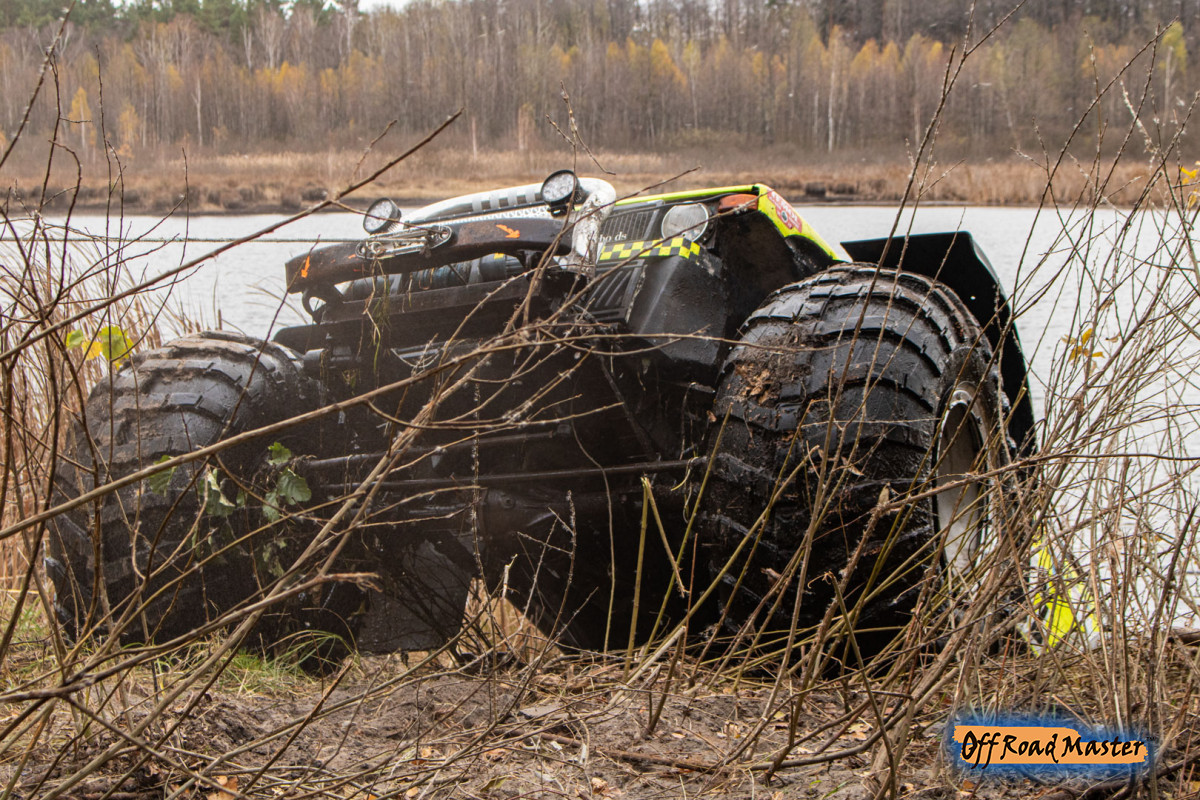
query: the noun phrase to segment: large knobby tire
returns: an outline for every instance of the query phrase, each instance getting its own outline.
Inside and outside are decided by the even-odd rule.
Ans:
[[[925,608],[947,607],[949,595],[979,587],[982,555],[1003,549],[1002,477],[1015,449],[1004,427],[1007,412],[995,358],[977,322],[950,289],[929,278],[862,265],[839,266],[775,292],[748,320],[739,343],[728,357],[717,395],[710,439],[714,454],[701,505],[709,562],[723,598],[725,629],[778,645],[795,626],[801,635],[819,626],[830,608],[849,613],[861,651],[882,647],[909,618],[927,586]]]
[[[268,449],[276,441],[298,454],[316,452],[318,434],[314,426],[303,426],[228,448],[213,457],[181,466],[158,482],[142,480],[60,514],[51,524],[46,568],[54,584],[59,620],[71,637],[109,631],[128,641],[164,641],[185,634],[256,596],[292,563],[316,524],[299,516],[268,526],[262,499],[281,471],[269,463]],[[69,436],[57,469],[56,492],[62,502],[171,457],[187,454],[233,436],[319,408],[322,394],[320,384],[304,376],[295,354],[283,347],[230,333],[212,332],[187,336],[150,352],[136,354],[92,390],[81,420]],[[256,631],[262,640],[275,640],[294,630],[315,627],[341,635],[353,632],[348,617],[360,601],[353,587],[325,585],[271,609]],[[234,508],[215,513],[210,487],[213,480]],[[126,620],[118,632],[113,622]]]

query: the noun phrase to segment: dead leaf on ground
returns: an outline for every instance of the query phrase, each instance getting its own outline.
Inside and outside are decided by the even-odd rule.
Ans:
[[[235,794],[238,790],[238,781],[236,776],[216,776],[215,781],[221,788],[211,792],[206,796],[206,800],[234,800]]]
[[[590,785],[593,796],[599,796],[607,798],[613,798],[621,796],[624,792],[611,786],[605,779],[596,776],[590,777]]]

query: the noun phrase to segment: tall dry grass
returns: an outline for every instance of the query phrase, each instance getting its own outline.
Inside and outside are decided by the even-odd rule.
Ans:
[[[670,791],[758,796],[784,780],[828,794],[841,782],[862,782],[878,796],[901,797],[919,788],[959,790],[963,779],[947,772],[940,732],[955,712],[966,709],[1056,713],[1148,732],[1160,745],[1156,773],[1104,790],[1121,795],[1188,792],[1198,745],[1196,632],[1181,629],[1197,608],[1198,342],[1195,314],[1200,278],[1192,234],[1198,211],[1184,165],[1192,158],[1170,149],[1170,133],[1141,140],[1149,118],[1126,125],[1134,136],[1118,162],[1083,165],[1055,158],[1000,170],[936,169],[933,125],[912,170],[870,176],[911,206],[954,196],[1036,199],[1061,226],[1060,246],[1046,256],[1030,255],[1011,294],[1017,312],[1047,301],[1073,320],[1069,337],[1025,344],[1054,350],[1053,369],[1032,379],[1044,399],[1036,451],[986,477],[993,516],[1004,519],[1010,543],[1031,545],[1032,553],[1017,556],[1003,547],[980,559],[967,596],[939,602],[936,551],[912,567],[931,573],[919,614],[874,660],[859,665],[853,609],[832,604],[819,625],[765,638],[748,629],[737,643],[708,643],[676,624],[648,644],[609,654],[567,655],[531,629],[516,609],[479,596],[463,635],[438,651],[382,661],[350,656],[323,679],[302,676],[280,661],[239,654],[238,648],[264,609],[289,591],[283,582],[263,588],[263,605],[237,608],[221,626],[168,644],[125,646],[115,631],[74,643],[58,625],[43,563],[46,515],[57,502],[50,477],[73,417],[102,373],[115,367],[68,346],[68,334],[112,327],[135,333],[134,351],[157,346],[165,320],[124,273],[119,242],[82,243],[41,219],[22,223],[12,202],[4,210],[0,380],[5,625],[1,640],[0,797],[131,796],[143,797],[436,796],[452,792],[609,796]],[[498,183],[546,166],[520,155],[486,159]],[[658,171],[659,161],[615,160],[629,189]],[[462,154],[418,153],[423,169],[452,171]],[[780,168],[774,182],[785,188],[832,176]],[[324,519],[356,518],[353,492],[326,510]],[[336,561],[297,560],[296,575],[328,574]],[[929,486],[880,503],[899,515]],[[335,548],[346,530],[327,524],[315,535]],[[327,182],[345,174],[350,155],[324,165]],[[424,696],[436,706],[409,719],[403,709]],[[367,728],[384,730],[365,747],[350,746]],[[1114,203],[1125,206],[1110,227],[1097,227]],[[1072,613],[1046,616],[1047,594]],[[828,481],[844,478],[844,466],[826,463]],[[239,183],[250,167],[221,163]],[[657,536],[649,519],[630,538]],[[274,174],[281,164],[266,157],[255,168]],[[388,728],[378,718],[391,714],[410,723]],[[368,162],[363,177],[387,165]],[[721,184],[723,174],[693,178]]]

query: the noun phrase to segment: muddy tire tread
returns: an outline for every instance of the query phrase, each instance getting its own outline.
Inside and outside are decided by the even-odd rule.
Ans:
[[[834,519],[823,522],[816,533],[808,578],[825,573],[839,575],[870,511],[885,487],[895,496],[923,479],[923,464],[935,437],[944,373],[955,354],[986,364],[987,380],[999,387],[999,376],[987,344],[965,305],[946,287],[920,275],[881,270],[872,265],[844,265],[775,291],[746,321],[740,341],[725,362],[716,399],[710,451],[722,421],[720,447],[714,454],[707,496],[701,499],[702,518],[709,537],[708,560],[717,572],[746,537],[788,463],[794,467],[805,448],[824,447],[831,418],[845,429],[831,449],[844,456],[856,451],[862,473],[836,497]],[[753,560],[742,573],[745,557],[730,573],[721,575],[728,606],[727,629],[735,630],[758,613],[771,585],[766,570],[782,573],[801,544],[811,513],[805,471],[801,473],[780,498],[754,545]],[[936,525],[930,508],[918,507],[893,541],[889,563],[901,563],[932,539]],[[886,626],[900,623],[913,598],[914,579],[902,580],[894,595],[866,605],[859,624]],[[801,624],[816,624],[831,600],[818,590],[805,590]],[[771,371],[788,373],[770,392],[755,392],[752,383],[766,349]],[[780,605],[780,613],[790,617],[795,590],[793,586]],[[840,382],[841,394],[835,408],[826,399]],[[788,462],[786,452],[799,427],[799,436]],[[854,413],[861,402],[866,413]]]
[[[63,500],[150,465],[164,456],[177,456],[287,416],[281,409],[316,407],[321,395],[320,385],[302,375],[296,355],[277,345],[222,331],[190,335],[149,352],[137,354],[92,390],[57,472],[56,491]],[[57,614],[69,633],[76,635],[99,623],[96,560],[99,555],[114,615],[119,615],[134,586],[134,547],[138,571],[145,575],[154,550],[154,568],[163,568],[164,577],[145,588],[151,593],[189,564],[178,555],[166,566],[163,561],[180,547],[201,510],[194,482],[218,458],[204,464],[193,463],[175,470],[167,496],[152,493],[145,483],[126,487],[105,497],[98,505],[81,506],[57,518],[51,529],[47,566],[56,588]],[[214,568],[200,568],[146,608],[145,622],[151,638],[170,638],[191,630],[227,608],[230,598],[244,598],[252,588],[246,564],[219,564]],[[239,461],[238,448],[220,454],[229,462]],[[239,450],[262,449],[261,443],[251,442]],[[101,542],[92,540],[95,528],[101,530]]]

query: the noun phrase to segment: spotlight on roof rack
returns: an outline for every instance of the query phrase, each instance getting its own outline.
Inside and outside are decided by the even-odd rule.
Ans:
[[[552,215],[558,216],[567,212],[571,204],[575,199],[580,189],[579,179],[572,170],[561,170],[551,174],[542,184],[541,193],[542,200],[548,205]]]
[[[392,200],[384,198],[376,201],[370,205],[365,214],[363,222],[364,230],[371,235],[386,232],[399,223],[401,216],[401,210]]]

